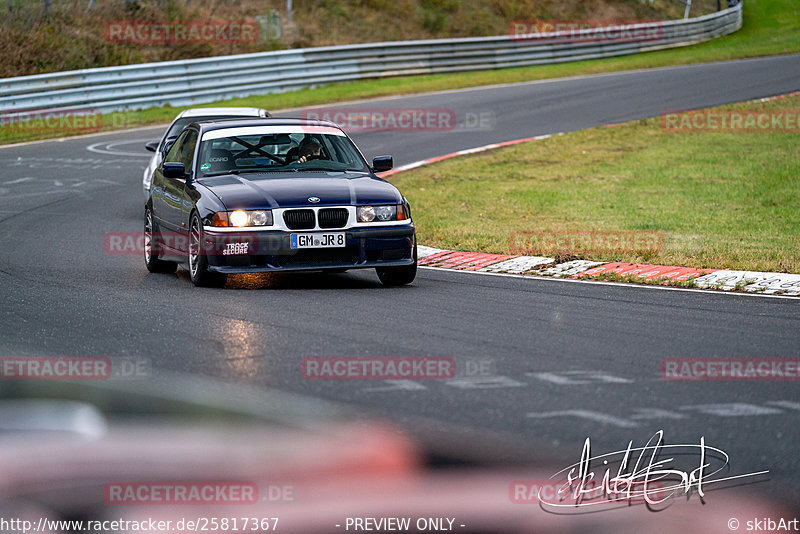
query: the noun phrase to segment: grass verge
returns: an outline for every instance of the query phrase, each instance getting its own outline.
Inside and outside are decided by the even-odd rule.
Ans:
[[[203,105],[254,106],[274,110],[340,102],[359,99],[508,83],[684,64],[800,52],[800,41],[796,38],[800,30],[800,7],[795,0],[746,0],[744,10],[744,26],[735,34],[692,46],[621,57],[560,64],[473,72],[359,81],[277,94],[261,95],[228,100]],[[136,111],[103,115],[101,130],[112,130],[167,123],[183,108],[162,107]],[[66,132],[58,128],[30,131],[0,127],[0,144],[4,144],[72,135],[81,132]]]
[[[424,244],[446,249],[515,254],[514,232],[548,232],[553,235],[599,232],[661,233],[663,246],[586,254],[586,259],[714,268],[800,273],[800,133],[671,133],[662,129],[659,119],[647,119],[619,126],[587,130],[449,160],[396,175],[391,179],[412,202],[419,240]],[[714,109],[719,110],[800,110],[800,96],[762,102],[749,102]],[[536,256],[536,249],[524,253]]]

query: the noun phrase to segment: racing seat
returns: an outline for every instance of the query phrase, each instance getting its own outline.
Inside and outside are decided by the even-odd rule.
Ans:
[[[211,149],[209,154],[208,163],[211,165],[210,172],[230,171],[237,168],[231,151],[224,149]]]

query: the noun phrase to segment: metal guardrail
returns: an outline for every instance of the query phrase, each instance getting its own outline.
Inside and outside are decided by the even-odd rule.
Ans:
[[[388,42],[300,49],[112,67],[95,68],[10,78],[0,80],[0,110],[8,117],[25,110],[57,109],[64,110],[90,109],[102,113],[167,105],[178,107],[238,97],[287,91],[337,82],[396,76],[471,71],[556,63],[610,57],[686,45],[733,33],[742,26],[742,3],[712,14],[690,19],[631,25],[633,30],[642,30],[647,36],[634,40],[604,38],[603,29],[583,30],[576,35],[563,32],[529,35],[522,38],[509,36]]]

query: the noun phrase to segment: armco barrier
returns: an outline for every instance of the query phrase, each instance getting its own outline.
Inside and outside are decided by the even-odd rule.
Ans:
[[[92,108],[102,113],[167,105],[177,107],[257,94],[281,92],[336,82],[395,76],[482,70],[564,62],[616,56],[691,44],[736,32],[742,25],[742,3],[735,6],[712,14],[690,19],[638,24],[632,27],[645,29],[657,25],[658,31],[647,32],[647,38],[634,41],[603,39],[597,29],[581,30],[579,39],[567,39],[566,32],[529,35],[523,39],[507,36],[391,42],[311,48],[80,70],[0,79],[0,112],[8,118],[23,110]]]

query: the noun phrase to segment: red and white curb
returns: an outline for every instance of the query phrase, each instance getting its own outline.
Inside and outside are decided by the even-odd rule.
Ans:
[[[783,294],[791,296],[800,296],[800,274],[723,270],[718,270],[697,279],[695,283],[696,287],[715,288],[726,290],[739,289],[750,292],[761,292],[767,294]]]
[[[800,296],[800,274],[772,273],[710,269],[699,269],[687,267],[580,260],[559,263],[553,258],[533,256],[519,256],[446,250],[420,245],[418,249],[419,266],[467,271],[536,276],[546,276],[574,279],[597,276],[607,273],[615,273],[621,277],[662,282],[666,284],[670,282],[693,281],[693,287],[703,289],[738,290],[750,292],[791,296]]]

